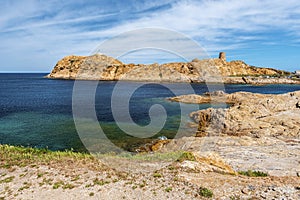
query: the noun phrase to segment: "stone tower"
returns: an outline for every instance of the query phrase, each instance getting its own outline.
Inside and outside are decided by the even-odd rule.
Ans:
[[[220,52],[219,55],[219,59],[225,62],[226,62],[226,53],[224,52]]]

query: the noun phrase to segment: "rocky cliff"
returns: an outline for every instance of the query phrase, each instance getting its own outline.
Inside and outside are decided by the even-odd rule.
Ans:
[[[233,61],[227,62],[226,60],[225,53],[221,52],[218,58],[201,60],[195,59],[190,62],[182,62],[159,64],[156,63],[147,65],[141,64],[125,64],[118,60],[105,55],[97,54],[90,56],[66,56],[56,64],[54,68],[47,78],[68,79],[108,80],[123,80],[165,82],[202,82],[206,81],[211,82],[218,82],[223,81],[222,77],[245,75],[257,76],[258,75],[275,75],[288,73],[283,71],[267,68],[260,68],[251,66],[241,61]]]

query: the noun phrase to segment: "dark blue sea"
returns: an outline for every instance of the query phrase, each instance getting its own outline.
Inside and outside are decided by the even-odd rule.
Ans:
[[[42,148],[48,148],[52,150],[59,150],[72,149],[76,151],[86,151],[86,150],[79,137],[74,124],[72,109],[72,96],[74,80],[55,80],[43,78],[47,74],[10,74],[2,73],[0,76],[0,144],[7,144],[18,145]],[[131,116],[136,123],[142,125],[149,123],[149,108],[155,104],[161,104],[166,110],[168,116],[165,124],[162,130],[157,134],[149,138],[136,138],[123,132],[115,123],[111,110],[111,94],[117,82],[104,82],[100,81],[95,94],[95,109],[98,120],[106,135],[112,142],[126,150],[132,150],[132,148],[149,141],[160,136],[165,136],[171,139],[178,128],[181,119],[181,115],[179,103],[168,101],[164,98],[174,96],[174,93],[187,94],[184,85],[176,83],[163,85],[151,83],[146,83],[141,87],[135,91],[130,100],[129,108]],[[300,85],[271,85],[261,86],[239,85],[224,85],[225,92],[230,93],[240,91],[246,91],[258,93],[264,93],[277,94],[300,90]],[[201,94],[208,91],[208,87],[204,84],[191,84],[196,94]],[[126,93],[126,88],[130,89],[135,84],[131,82],[121,82],[124,88],[123,92]],[[197,108],[203,109],[217,105],[204,104]],[[189,122],[189,116],[182,116],[187,123]],[[166,85],[172,87],[172,92],[166,86]],[[217,88],[220,86],[212,86],[212,88]],[[119,98],[122,99],[122,93]]]

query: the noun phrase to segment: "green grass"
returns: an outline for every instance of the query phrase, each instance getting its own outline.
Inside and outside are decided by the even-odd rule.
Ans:
[[[61,151],[52,151],[48,149],[42,149],[27,147],[20,146],[2,145],[0,143],[0,168],[10,168],[13,166],[25,167],[26,166],[36,167],[42,164],[50,165],[54,167],[57,166],[71,166],[69,167],[75,166],[80,163],[89,168],[101,169],[105,166],[98,161],[102,158],[107,159],[111,158],[120,160],[123,159],[131,161],[161,161],[168,162],[177,161],[181,162],[185,160],[195,161],[195,157],[192,153],[184,151],[179,151],[160,153],[161,152],[151,153],[141,153],[137,154],[129,153],[124,153],[118,154],[114,153],[98,154],[93,154],[93,155],[86,153],[75,152],[71,150]],[[44,174],[39,173],[36,178],[41,178]],[[71,181],[75,181],[77,179],[76,177]]]
[[[92,160],[96,159],[93,156],[86,153],[82,153],[74,152],[70,150],[64,151],[51,151],[47,149],[42,149],[27,147],[18,146],[4,145],[0,145],[0,163],[2,167],[7,168],[11,167],[12,166],[21,166],[19,167],[35,164],[36,162],[40,162],[47,163],[54,161],[60,161],[66,158],[68,159],[79,160]]]
[[[255,171],[250,170],[246,171],[239,171],[238,173],[241,175],[252,177],[264,177],[268,176],[268,174],[260,171]]]
[[[125,153],[117,154],[113,153],[99,154],[94,155],[100,159],[103,158],[108,158],[125,159],[130,160],[149,161],[174,161],[176,160],[184,154],[189,152],[179,151],[175,151],[173,152],[168,152],[162,153],[158,152],[152,153],[138,153],[140,154]]]
[[[209,189],[204,187],[200,187],[199,190],[199,195],[204,197],[211,198],[213,197],[213,192]]]

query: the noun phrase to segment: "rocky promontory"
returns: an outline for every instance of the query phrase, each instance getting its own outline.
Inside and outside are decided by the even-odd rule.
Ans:
[[[284,138],[300,139],[300,91],[283,94],[273,95],[275,94],[259,94],[247,92],[238,92],[229,94],[219,91],[211,93],[207,93],[203,95],[186,95],[170,98],[168,100],[187,103],[195,103],[199,104],[204,103],[221,103],[232,104],[232,106],[228,108],[210,108],[193,112],[189,115],[198,125],[198,136],[213,135],[219,135],[240,136],[244,135],[254,137],[268,136]]]
[[[187,150],[197,152],[202,155],[205,152],[213,152],[222,157],[222,159],[236,170],[245,170],[250,169],[263,171],[275,176],[298,176],[298,181],[300,176],[300,100],[300,91],[298,91],[282,94],[262,94],[246,92],[239,92],[228,94],[222,91],[206,92],[201,95],[191,94],[168,98],[168,100],[178,102],[199,104],[210,103],[229,104],[229,108],[211,108],[195,111],[189,114],[192,120],[193,120],[198,129],[194,137],[177,138],[176,142],[166,144],[163,148],[172,150],[180,146],[184,147],[189,144]]]
[[[263,68],[251,66],[242,61],[227,61],[224,52],[221,52],[218,58],[198,60],[200,59],[195,59],[189,62],[179,62],[160,64],[156,63],[152,64],[125,64],[114,58],[101,54],[97,54],[90,56],[66,56],[57,63],[51,73],[46,78],[63,79],[73,79],[96,80],[121,80],[140,81],[163,82],[223,82],[227,83],[262,84],[274,83],[274,79],[276,83],[300,83],[297,81],[289,79],[286,80],[280,79],[258,78],[261,76],[279,76],[288,75],[289,73],[284,71],[268,68]],[[246,76],[259,77],[254,79],[248,77]]]

